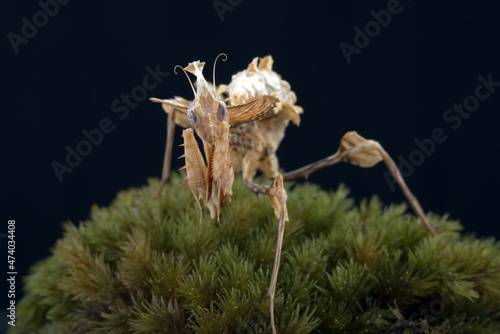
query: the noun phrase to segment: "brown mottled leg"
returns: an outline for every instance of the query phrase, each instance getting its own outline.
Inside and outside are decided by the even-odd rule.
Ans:
[[[246,184],[247,188],[256,193],[266,194],[270,199],[275,214],[279,219],[279,223],[275,259],[269,288],[271,325],[273,334],[276,334],[274,315],[274,304],[277,281],[280,263],[284,232],[285,226],[285,222],[288,221],[288,216],[286,204],[287,202],[287,194],[283,185],[283,178],[281,174],[279,174],[270,186],[266,186],[250,183]]]
[[[324,168],[342,161],[346,161],[361,167],[372,167],[380,161],[384,162],[403,192],[407,200],[417,216],[422,222],[426,228],[444,244],[442,240],[429,223],[419,202],[407,186],[394,161],[378,142],[372,140],[368,140],[360,136],[355,132],[349,132],[344,135],[341,141],[340,147],[336,153],[328,157],[303,167],[287,173],[283,175],[284,180],[287,181],[303,177],[306,178],[312,173],[320,169]]]
[[[155,198],[159,196],[162,190],[170,175],[171,162],[172,158],[172,151],[174,139],[175,127],[175,114],[176,112],[175,109],[169,113],[168,117],[167,126],[167,132],[166,143],[165,147],[164,160],[162,172],[162,176],[159,188],[154,196]]]

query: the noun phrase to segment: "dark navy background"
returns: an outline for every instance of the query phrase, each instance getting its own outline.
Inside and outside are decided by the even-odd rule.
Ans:
[[[345,131],[355,130],[365,137],[378,140],[395,159],[400,155],[406,159],[417,148],[414,141],[429,138],[434,128],[442,128],[447,137],[406,180],[426,211],[450,214],[452,218],[461,220],[467,233],[500,237],[500,227],[497,210],[500,201],[497,157],[500,153],[498,145],[500,87],[454,131],[442,118],[445,111],[474,93],[480,75],[500,81],[498,38],[500,23],[496,11],[487,5],[446,1],[441,4],[402,0],[400,12],[348,63],[339,46],[341,42],[354,44],[355,27],[362,29],[373,18],[369,11],[386,9],[390,1],[280,1],[220,0],[231,8],[219,16],[212,1],[142,1],[138,2],[108,1],[86,2],[74,1],[59,6],[59,12],[15,53],[6,35],[10,32],[20,34],[25,16],[30,22],[41,6],[32,0],[3,3],[1,24],[2,88],[2,136],[1,233],[6,233],[7,219],[16,219],[18,282],[32,264],[49,254],[49,250],[61,235],[61,223],[70,220],[76,223],[87,218],[91,205],[107,206],[118,191],[145,184],[147,177],[160,177],[163,158],[166,116],[159,105],[143,100],[125,117],[113,112],[111,103],[142,83],[148,66],[170,73],[148,96],[167,98],[177,95],[192,99],[192,92],[184,75],[173,75],[173,66],[199,59],[206,62],[205,75],[210,79],[213,59],[221,52],[227,53],[228,60],[217,65],[217,83],[229,83],[232,74],[244,69],[253,57],[271,54],[275,61],[274,69],[291,84],[304,111],[300,128],[290,125],[278,153],[281,166],[288,171],[334,153]],[[378,194],[384,203],[401,202],[404,198],[399,190],[392,192],[384,177],[385,167],[382,163],[369,170],[343,164],[312,174],[309,180],[327,189],[335,189],[339,183],[345,183],[357,200]],[[64,163],[67,144],[73,148],[84,138],[82,131],[97,128],[103,118],[109,118],[115,127],[81,164],[59,182],[51,166],[54,161]],[[180,145],[180,132],[178,128],[175,142]],[[6,252],[6,240],[2,238],[2,251]],[[183,162],[175,160],[174,167],[180,167]],[[175,156],[182,154],[176,145]]]

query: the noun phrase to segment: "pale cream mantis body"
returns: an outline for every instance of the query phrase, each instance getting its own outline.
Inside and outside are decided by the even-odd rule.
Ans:
[[[364,139],[355,132],[347,132],[342,139],[338,151],[331,156],[291,172],[280,175],[276,151],[284,136],[284,132],[290,121],[299,125],[302,108],[295,105],[296,97],[289,84],[272,70],[273,61],[271,55],[261,59],[255,58],[246,69],[234,75],[229,85],[212,86],[207,83],[202,73],[204,64],[196,60],[183,69],[193,74],[198,78],[196,90],[192,86],[195,97],[193,101],[178,98],[166,100],[151,98],[152,101],[162,103],[165,110],[169,115],[166,151],[161,185],[157,195],[169,177],[174,127],[176,123],[186,128],[183,132],[187,181],[201,209],[199,199],[203,200],[212,218],[219,220],[221,210],[231,202],[234,173],[241,173],[247,188],[254,192],[265,194],[270,198],[273,209],[279,220],[279,226],[276,253],[269,291],[270,299],[270,311],[272,332],[276,333],[274,317],[274,302],[285,224],[288,219],[288,214],[286,206],[287,195],[282,182],[308,176],[313,172],[341,161],[347,161],[362,167],[371,167],[379,162],[384,161],[403,191],[414,211],[429,231],[439,238],[428,222],[418,201],[409,190],[394,162],[378,142]],[[269,187],[252,183],[257,171],[261,171],[263,175],[275,179]],[[203,156],[194,135],[195,130],[203,143],[205,158]],[[222,93],[227,94],[227,98],[222,98]]]

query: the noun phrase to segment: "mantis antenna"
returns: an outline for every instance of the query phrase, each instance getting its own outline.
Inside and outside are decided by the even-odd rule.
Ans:
[[[224,57],[223,61],[226,61],[227,59],[227,55],[224,53],[220,53],[216,58],[214,61],[213,70],[213,83],[212,81],[213,85],[215,91],[216,90],[215,79],[215,74],[216,64],[218,59],[222,54]]]
[[[188,79],[189,82],[193,92],[194,96],[196,96],[196,92],[192,83],[189,77],[189,76],[182,66],[178,65],[177,64],[174,68],[174,73],[177,74],[176,70],[178,66],[180,68],[181,68],[184,73]]]

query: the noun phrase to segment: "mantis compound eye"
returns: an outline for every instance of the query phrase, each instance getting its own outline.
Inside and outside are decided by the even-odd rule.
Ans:
[[[200,125],[200,118],[198,114],[195,110],[195,106],[194,105],[190,105],[190,106],[187,110],[187,117],[189,122],[192,126],[196,128],[197,127]]]
[[[220,100],[218,100],[219,104],[217,113],[218,119],[218,120],[222,122],[225,118],[227,113],[227,107],[224,101]]]

